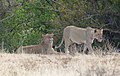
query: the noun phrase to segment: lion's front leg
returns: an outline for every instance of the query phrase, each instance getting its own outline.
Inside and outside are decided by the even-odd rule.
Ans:
[[[93,49],[90,42],[89,44],[88,42],[87,47],[90,52],[93,52]]]

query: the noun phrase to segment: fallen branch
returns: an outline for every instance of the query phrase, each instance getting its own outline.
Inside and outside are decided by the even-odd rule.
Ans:
[[[0,21],[1,22],[2,22],[14,16],[14,14],[12,14],[12,15],[5,18],[1,20]]]
[[[115,33],[119,33],[120,35],[120,31],[116,31],[109,29],[103,29],[103,30]]]

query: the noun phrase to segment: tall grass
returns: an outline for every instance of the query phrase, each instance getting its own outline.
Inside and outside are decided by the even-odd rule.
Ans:
[[[106,55],[102,53],[99,53],[99,51],[102,52],[102,49],[98,49],[97,47],[94,53],[88,55],[84,54],[80,54],[75,56],[69,55],[53,55],[55,54],[50,55],[32,54],[13,54],[1,53],[0,56],[0,76],[120,76],[120,57],[119,53],[114,53],[115,49],[111,47],[108,47],[111,49],[107,49],[114,52],[106,53]]]

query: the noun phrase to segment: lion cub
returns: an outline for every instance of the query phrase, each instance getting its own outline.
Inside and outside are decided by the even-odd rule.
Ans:
[[[56,53],[53,48],[52,45],[53,47],[53,36],[54,34],[53,33],[51,34],[42,35],[43,39],[43,42],[42,43],[37,45],[23,46],[19,47],[16,52],[18,53],[22,53],[35,54],[47,54]]]

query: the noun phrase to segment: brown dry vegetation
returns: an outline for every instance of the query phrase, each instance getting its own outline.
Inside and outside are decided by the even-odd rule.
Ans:
[[[0,56],[0,76],[119,76],[120,74],[120,56],[119,54],[107,55],[106,56],[84,55],[80,54],[76,56],[66,55],[47,55],[29,54],[11,54],[1,53]]]

